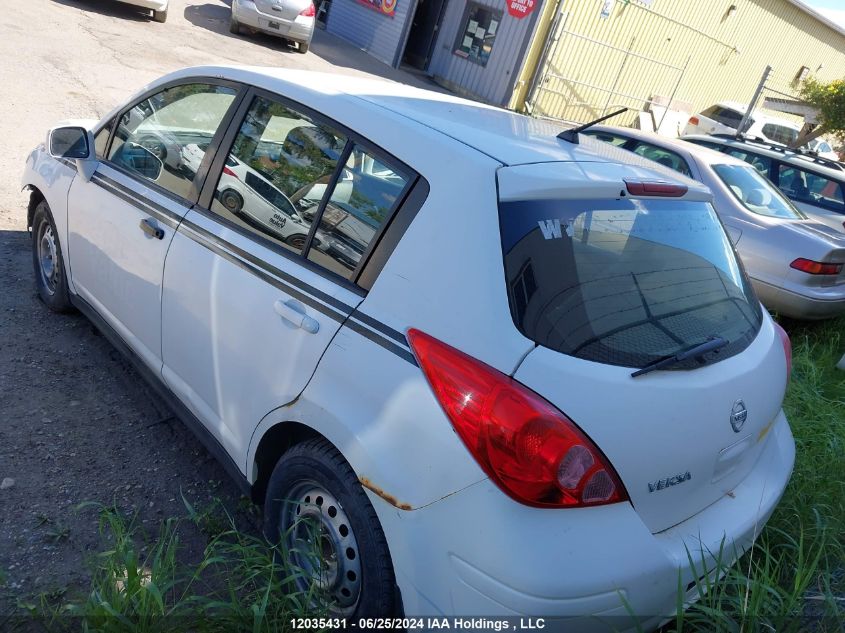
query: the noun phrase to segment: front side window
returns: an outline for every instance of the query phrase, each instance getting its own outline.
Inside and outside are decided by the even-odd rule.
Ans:
[[[691,173],[685,160],[678,154],[672,151],[644,142],[638,142],[632,151],[636,154],[645,158],[656,162],[682,174],[689,177]]]
[[[496,10],[471,2],[467,5],[454,48],[454,54],[469,60],[482,66],[486,66],[490,56],[503,14],[501,10]]]
[[[750,166],[721,164],[712,166],[713,170],[728,188],[734,196],[747,210],[760,215],[789,219],[803,219],[804,217],[767,179]]]
[[[109,161],[120,168],[151,182],[182,198],[189,198],[193,181],[209,144],[235,98],[236,91],[229,87],[197,83],[180,85],[166,89],[133,106],[121,115],[109,153]]]
[[[368,247],[391,215],[409,180],[409,176],[400,168],[375,157],[372,153],[356,144],[353,148],[324,210],[312,244],[307,258],[350,280]]]
[[[781,191],[792,200],[824,208],[845,215],[845,202],[842,187],[838,182],[812,172],[797,168],[787,164],[780,164],[778,171],[778,184]]]
[[[620,199],[616,200],[536,200],[500,202],[499,210],[508,293],[515,324],[526,336],[541,345],[570,356],[606,364],[638,368],[717,336],[730,342],[717,356],[724,359],[745,349],[760,328],[763,313],[711,204],[702,201]],[[690,368],[695,364],[683,363],[675,368]]]
[[[324,193],[334,177],[347,138],[339,132],[281,103],[258,97],[251,105],[226,161],[211,204],[211,210],[229,221],[269,238],[288,250],[301,254]]]

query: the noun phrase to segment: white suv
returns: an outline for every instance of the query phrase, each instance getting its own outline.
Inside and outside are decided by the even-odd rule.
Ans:
[[[781,407],[789,370],[789,340],[760,307],[703,186],[596,140],[558,138],[556,126],[487,106],[391,83],[275,69],[204,67],[178,71],[151,85],[100,121],[57,126],[27,160],[23,184],[32,192],[29,213],[37,290],[50,309],[79,308],[125,353],[264,509],[266,536],[290,549],[293,561],[312,571],[333,613],[350,618],[400,613],[410,616],[543,614],[584,630],[609,616],[618,630],[653,628],[696,594],[697,580],[715,576],[750,546],[780,499],[794,462],[794,443]],[[245,222],[219,199],[229,158],[248,166],[282,193],[310,223],[307,240],[294,246],[256,220]],[[169,167],[135,139],[164,120],[171,135],[204,150],[194,169]],[[117,124],[123,112],[154,96],[160,106],[133,130]],[[322,551],[327,565],[319,572],[302,552]],[[320,526],[320,550],[305,519]],[[314,247],[319,230],[327,245]]]

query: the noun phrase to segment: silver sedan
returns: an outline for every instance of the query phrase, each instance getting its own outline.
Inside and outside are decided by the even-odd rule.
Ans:
[[[583,133],[661,164],[708,186],[714,195],[714,205],[738,252],[760,300],[770,310],[796,319],[825,319],[845,313],[845,234],[810,219],[800,211],[748,163],[709,149],[637,130],[595,125]]]
[[[308,50],[314,33],[316,9],[312,0],[232,0],[231,12],[230,31],[236,34],[247,32],[260,32],[280,37],[297,44],[299,52],[305,54]]]

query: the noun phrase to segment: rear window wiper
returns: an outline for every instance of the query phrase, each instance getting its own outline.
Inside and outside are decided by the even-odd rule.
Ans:
[[[631,376],[635,378],[642,375],[677,364],[691,358],[693,358],[703,363],[705,354],[719,350],[729,344],[729,341],[721,337],[711,336],[705,342],[685,349],[678,352],[673,355],[661,358],[632,373]]]

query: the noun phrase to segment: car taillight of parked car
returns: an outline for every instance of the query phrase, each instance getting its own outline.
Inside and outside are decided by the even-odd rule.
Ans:
[[[314,17],[316,13],[315,5],[312,2],[309,6],[302,10],[299,15],[305,17]]]
[[[229,176],[234,178],[239,179],[238,175],[232,170],[228,167],[224,166],[223,170],[223,174],[225,174]]]
[[[818,262],[802,258],[796,258],[790,265],[791,268],[813,275],[837,275],[843,270],[843,263],[832,263]]]
[[[698,117],[693,116],[689,118],[688,124],[697,126],[701,123]]]
[[[787,377],[791,376],[792,362],[792,350],[791,341],[785,330],[777,323],[773,321],[773,324],[783,346],[786,359],[787,369]]]
[[[628,500],[628,496],[616,472],[589,438],[569,419],[544,399],[512,378],[476,359],[416,329],[410,329],[407,334],[411,347],[435,395],[463,442],[484,471],[504,492],[517,501],[530,506],[556,508],[604,505]]]

